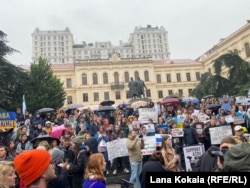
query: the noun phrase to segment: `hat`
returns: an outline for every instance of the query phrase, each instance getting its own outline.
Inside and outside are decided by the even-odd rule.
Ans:
[[[234,127],[234,131],[244,130],[242,129],[244,128],[240,125],[238,125]]]
[[[57,148],[52,148],[54,149],[49,150],[49,154],[50,153],[52,157],[51,162],[56,163],[56,164],[62,161],[60,160],[64,158],[64,152],[61,150]]]
[[[135,116],[129,116],[128,119],[129,120],[132,118],[133,121],[134,117]]]
[[[74,140],[74,143],[80,144],[80,146],[83,142],[83,136],[76,136]]]
[[[88,152],[93,153],[97,153],[98,152],[97,147],[98,149],[98,143],[96,139],[97,138],[91,137],[87,139],[85,143],[85,145],[89,147],[90,151]]]
[[[47,120],[45,124],[47,127],[47,124],[52,124],[52,122],[48,121]]]
[[[48,167],[50,163],[51,157],[51,156],[48,151],[44,150],[36,149],[31,149],[33,150],[28,150],[21,153],[16,156],[14,160],[14,165],[15,169],[18,174],[20,178],[23,182],[25,186],[27,186],[34,182],[36,180],[41,176],[42,176],[45,171]]]

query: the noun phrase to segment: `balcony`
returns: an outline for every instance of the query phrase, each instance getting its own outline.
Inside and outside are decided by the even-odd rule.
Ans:
[[[111,85],[111,89],[114,89],[112,90],[117,89],[124,89],[124,82],[112,82]]]

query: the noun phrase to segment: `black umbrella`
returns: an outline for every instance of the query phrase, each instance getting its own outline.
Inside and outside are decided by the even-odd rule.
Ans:
[[[55,110],[52,108],[42,108],[37,111],[41,113],[46,112],[50,112]]]
[[[220,108],[221,106],[221,104],[208,104],[210,105],[206,105],[204,109],[208,109],[215,110]]]
[[[48,142],[50,145],[53,140],[54,140],[58,141],[57,142],[59,146],[60,140],[57,138],[53,137],[49,135],[39,135],[39,136],[32,139],[31,142],[32,143],[34,144],[38,139],[40,141],[38,142],[45,140],[43,141],[48,141]]]
[[[116,109],[114,107],[110,106],[103,106],[99,107],[100,108],[96,111],[99,112],[106,112],[115,111]]]
[[[74,109],[75,109],[85,106],[82,104],[70,104],[67,106],[67,110]]]
[[[215,96],[213,95],[207,95],[202,98],[204,99],[211,98]]]
[[[116,103],[114,102],[116,101],[109,100],[105,100],[101,102],[100,105],[103,106],[110,106]]]

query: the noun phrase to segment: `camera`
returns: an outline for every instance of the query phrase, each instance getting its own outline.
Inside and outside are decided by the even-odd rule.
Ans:
[[[141,134],[140,133],[139,138],[143,138],[143,135]]]

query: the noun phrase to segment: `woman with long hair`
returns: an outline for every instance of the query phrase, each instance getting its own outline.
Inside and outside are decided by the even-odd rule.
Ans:
[[[12,188],[16,187],[16,175],[14,166],[13,161],[1,161],[0,164],[0,186],[7,188]]]
[[[178,164],[180,161],[179,155],[176,155],[175,149],[172,146],[172,137],[169,135],[167,135],[162,137],[162,146],[161,150],[165,165],[165,169],[171,170],[175,172],[180,172],[180,167],[179,169]]]
[[[91,154],[88,160],[87,167],[85,171],[85,175],[84,176],[85,180],[83,185],[82,188],[106,188],[106,178],[104,174],[104,171],[106,171],[106,162],[102,154],[100,153]]]

